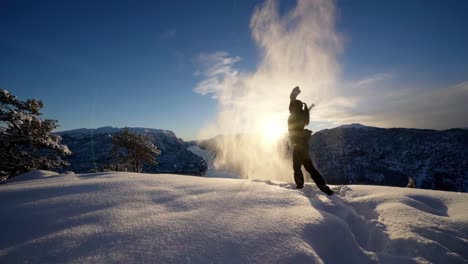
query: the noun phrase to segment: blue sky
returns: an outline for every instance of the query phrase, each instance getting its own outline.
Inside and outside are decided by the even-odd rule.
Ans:
[[[261,53],[251,35],[250,20],[256,6],[264,1],[87,1],[22,1],[2,0],[0,6],[0,88],[8,90],[22,99],[37,98],[45,102],[44,113],[46,117],[59,120],[60,130],[106,126],[136,126],[169,129],[184,139],[193,139],[202,125],[215,119],[219,107],[216,101],[192,91],[203,78],[200,74],[199,54],[211,54],[222,51],[241,59],[234,66],[243,72],[253,71],[261,58]],[[337,58],[340,82],[357,85],[378,83],[386,92],[404,90],[416,95],[421,91],[436,91],[462,85],[462,96],[466,95],[464,85],[468,78],[468,15],[468,1],[360,1],[338,0],[336,4],[336,31],[342,40],[342,48]],[[407,120],[396,119],[387,126],[410,126],[428,128],[443,128],[447,126],[468,126],[464,123],[439,124],[435,121],[418,124],[412,121],[427,117],[415,116]],[[365,111],[382,112],[379,118],[403,114],[378,108],[370,102],[354,108],[349,114],[362,115]],[[284,14],[296,5],[296,1],[280,1],[280,13]],[[451,116],[456,121],[461,110]],[[417,104],[417,97],[407,104]]]

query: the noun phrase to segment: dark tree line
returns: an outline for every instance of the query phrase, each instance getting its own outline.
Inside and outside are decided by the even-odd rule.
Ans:
[[[0,177],[9,178],[28,171],[39,169],[50,169],[57,168],[69,165],[66,161],[62,160],[61,156],[71,154],[70,150],[64,145],[60,144],[61,137],[51,133],[57,126],[57,120],[46,119],[42,120],[40,117],[43,104],[40,100],[32,99],[27,99],[25,102],[20,100],[6,90],[0,89]]]

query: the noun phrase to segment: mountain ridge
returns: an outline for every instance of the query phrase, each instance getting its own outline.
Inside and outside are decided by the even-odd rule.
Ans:
[[[330,182],[337,184],[363,183],[396,186],[405,186],[408,181],[408,177],[414,178],[418,188],[468,192],[468,131],[463,129],[455,128],[444,130],[416,129],[412,128],[384,128],[372,127],[356,128],[338,127],[333,129],[322,130],[312,135],[310,143],[310,150],[312,158],[318,169]]]
[[[92,129],[83,128],[66,131],[56,132],[56,134],[62,137],[62,143],[68,146],[72,153],[70,156],[64,157],[71,165],[63,170],[72,170],[78,173],[103,170],[111,163],[112,159],[111,150],[113,145],[111,139],[112,135],[121,131],[124,128],[117,128],[109,126]],[[127,127],[132,132],[147,135],[151,140],[161,151],[161,155],[156,158],[158,165],[145,165],[143,171],[153,173],[175,173],[197,175],[202,175],[206,169],[206,162],[200,157],[187,150],[187,143],[177,137],[175,133],[169,130],[135,127]]]
[[[444,130],[419,129],[411,128],[383,128],[367,126],[360,124],[351,124],[333,128],[321,130],[313,134],[309,145],[312,160],[317,168],[331,184],[368,184],[394,186],[406,186],[409,177],[415,178],[417,188],[468,192],[468,130],[460,128],[455,128]],[[216,140],[223,136],[218,136],[207,140],[186,142],[176,136],[174,132],[168,130],[144,128],[128,128],[137,133],[150,134],[155,145],[162,150],[162,155],[158,159],[159,165],[152,167],[146,167],[145,171],[156,173],[176,173],[198,175],[204,175],[212,161],[203,159],[203,156],[186,149],[195,145],[212,152],[211,156],[216,157]],[[122,129],[107,126],[95,129],[80,129],[56,133],[63,137],[63,142],[75,153],[70,157],[66,158],[72,165],[69,169],[80,173],[98,169],[108,162],[111,145],[110,136]]]

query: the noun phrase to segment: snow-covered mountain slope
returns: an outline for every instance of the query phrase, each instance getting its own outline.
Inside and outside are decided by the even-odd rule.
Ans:
[[[318,169],[329,182],[337,184],[347,184],[356,183],[398,186],[406,186],[409,177],[413,177],[418,188],[468,192],[468,131],[461,129],[452,129],[444,131],[396,128],[388,129],[355,125],[350,125],[319,131],[311,137],[310,148],[312,158]]]
[[[98,173],[58,175],[47,177],[34,177],[0,186],[0,225],[2,229],[0,237],[0,263],[221,263],[468,263],[468,213],[466,209],[468,194],[403,188],[368,186],[356,186],[334,187],[338,194],[329,198],[310,184],[300,191],[291,189],[291,184],[274,182],[258,182],[236,179],[208,178],[166,174]]]
[[[80,173],[90,172],[91,170],[98,171],[107,166],[112,159],[111,149],[113,145],[111,139],[112,134],[120,132],[121,128],[107,127],[93,129],[81,129],[59,132],[58,134],[63,138],[62,143],[66,145],[72,151],[72,155],[64,158],[72,165],[64,170],[71,170]],[[197,175],[202,175],[207,167],[204,160],[186,149],[187,147],[186,143],[175,135],[172,131],[159,129],[139,128],[128,128],[133,132],[148,135],[152,141],[161,151],[161,155],[157,157],[158,164],[154,166],[145,166],[143,171],[155,173],[173,173]]]

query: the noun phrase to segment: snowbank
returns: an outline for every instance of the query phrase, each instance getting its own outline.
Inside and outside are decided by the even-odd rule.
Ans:
[[[57,172],[50,171],[44,170],[34,170],[36,171],[31,171],[17,176],[8,180],[7,179],[7,183],[17,182],[45,178],[47,177],[59,175]]]
[[[235,179],[207,178],[165,174],[97,173],[93,174],[72,174],[32,179],[0,186],[0,225],[2,229],[0,236],[0,263],[38,262],[43,263],[61,263],[65,262],[84,263],[108,262],[131,263],[422,263],[426,262],[449,263],[467,263],[468,229],[467,194],[385,187],[361,186],[336,187],[338,195],[330,197],[324,195],[312,185],[307,185],[302,191],[293,190],[290,184],[274,182],[259,182]]]

